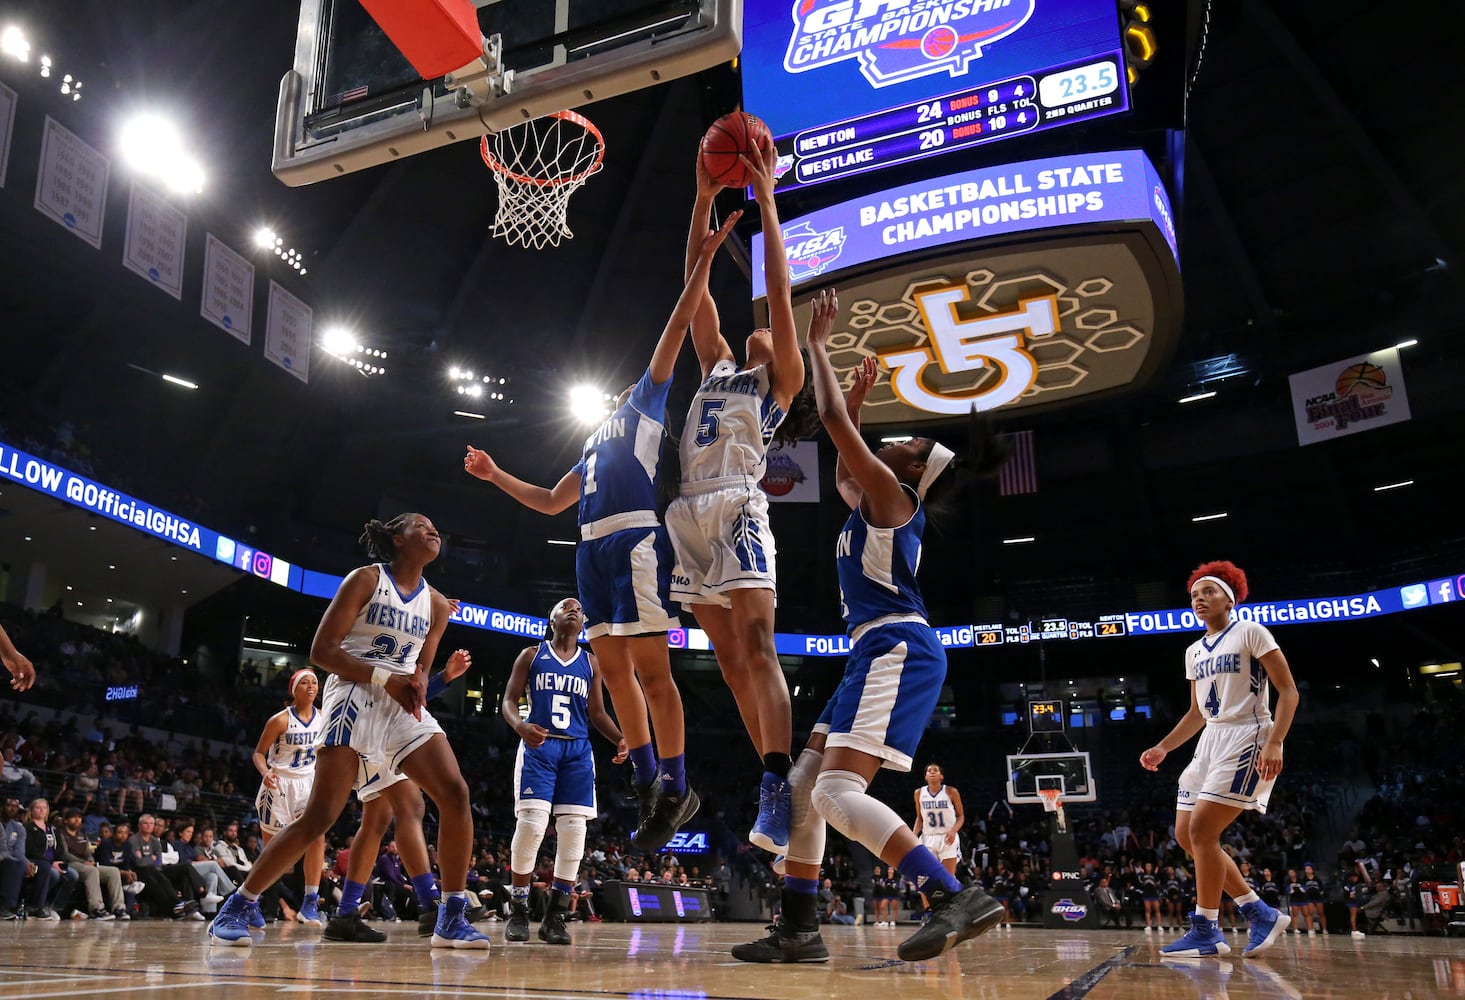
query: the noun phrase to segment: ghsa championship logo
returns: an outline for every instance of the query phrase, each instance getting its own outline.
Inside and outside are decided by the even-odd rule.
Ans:
[[[804,221],[783,231],[790,280],[795,283],[808,277],[819,275],[829,268],[840,256],[846,242],[845,229],[841,226],[818,232],[814,231],[810,222]]]
[[[1077,902],[1070,898],[1066,897],[1055,901],[1050,907],[1051,912],[1068,922],[1077,922],[1083,920],[1088,915],[1088,908],[1085,904]]]
[[[854,58],[871,87],[880,88],[944,71],[954,78],[966,74],[970,62],[982,56],[982,49],[1018,31],[1033,14],[1037,0],[795,0],[792,10],[794,26],[783,64],[789,73],[801,73]]]

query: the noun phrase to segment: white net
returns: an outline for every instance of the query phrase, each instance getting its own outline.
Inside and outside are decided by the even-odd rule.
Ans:
[[[603,137],[592,122],[575,112],[562,111],[519,124],[484,137],[480,145],[484,162],[493,170],[500,202],[491,233],[511,244],[539,250],[573,237],[566,218],[568,199],[591,176],[601,169],[604,151]]]

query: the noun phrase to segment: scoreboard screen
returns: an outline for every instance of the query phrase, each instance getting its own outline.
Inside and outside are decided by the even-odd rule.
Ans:
[[[766,119],[779,149],[780,191],[1129,110],[1129,100],[1117,0],[747,0],[744,11],[743,88],[745,109]]]
[[[1033,700],[1028,703],[1030,733],[1043,733],[1060,732],[1064,731],[1063,702],[1055,700]]]

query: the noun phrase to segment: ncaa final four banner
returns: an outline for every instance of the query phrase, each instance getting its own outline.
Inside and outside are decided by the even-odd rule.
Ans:
[[[818,467],[818,443],[813,441],[804,441],[791,444],[775,443],[768,447],[766,473],[759,485],[771,502],[796,502],[817,503],[820,499]]]
[[[1289,376],[1294,416],[1300,446],[1325,441],[1411,419],[1397,348],[1390,348],[1325,365]]]

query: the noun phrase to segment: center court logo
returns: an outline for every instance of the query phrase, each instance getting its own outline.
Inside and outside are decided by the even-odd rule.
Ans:
[[[981,57],[985,48],[1015,33],[1033,14],[1037,0],[849,0],[795,0],[792,9],[793,28],[783,64],[789,73],[798,73],[857,59],[860,71],[872,87],[879,88],[942,72],[956,78],[965,74],[971,62]]]

